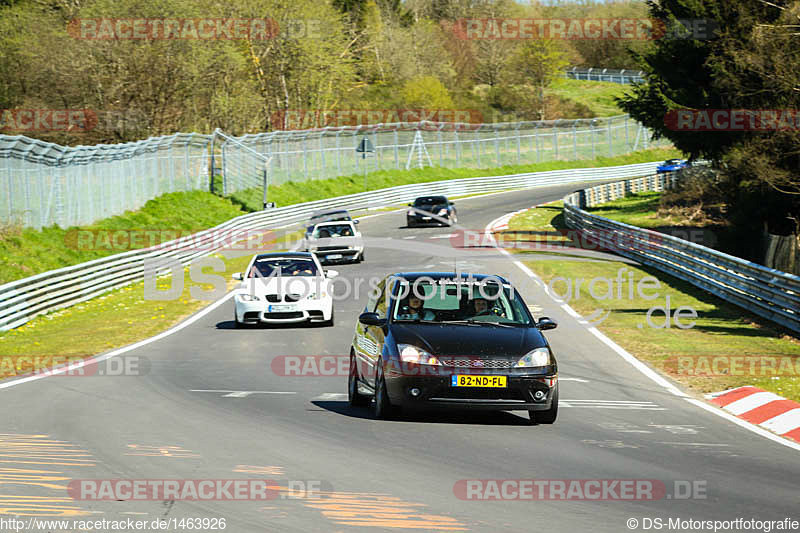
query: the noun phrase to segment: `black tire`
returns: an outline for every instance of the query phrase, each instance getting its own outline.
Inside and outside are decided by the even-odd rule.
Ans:
[[[244,326],[244,324],[238,320],[235,309],[234,310],[234,328],[237,329],[242,329]]]
[[[379,367],[377,373],[375,385],[375,394],[372,406],[374,418],[387,420],[392,418],[395,414],[395,410],[390,402],[387,391],[383,372],[381,366],[383,362],[379,361]]]
[[[358,390],[358,370],[355,361],[355,357],[353,353],[350,354],[350,371],[348,381],[348,402],[351,407],[363,407],[369,405],[370,398],[359,393]]]
[[[360,254],[357,262],[360,263],[362,263],[365,259],[365,252],[362,251],[361,254]]]
[[[554,390],[550,409],[543,411],[529,411],[529,416],[531,423],[540,424],[552,424],[556,421],[558,412],[559,387],[557,383]]]

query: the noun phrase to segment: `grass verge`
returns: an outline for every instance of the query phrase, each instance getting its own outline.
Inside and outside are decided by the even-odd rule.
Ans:
[[[600,82],[570,79],[562,78],[554,81],[552,85],[546,89],[546,94],[557,96],[565,100],[577,103],[587,107],[593,116],[600,117],[620,115],[625,113],[618,106],[614,98],[624,95],[629,86],[610,82]]]
[[[600,316],[607,310],[609,315],[596,326],[628,351],[691,390],[701,393],[714,392],[745,385],[753,385],[794,400],[800,399],[800,342],[738,307],[729,304],[687,283],[648,267],[637,267],[612,259],[576,260],[572,259],[532,260],[535,252],[517,252],[519,258],[583,316]],[[530,239],[523,231],[546,232],[550,240],[563,242],[565,254],[579,245],[561,234],[566,228],[560,203],[544,206],[521,213],[510,220],[507,238],[523,240]],[[647,321],[647,311],[655,306],[666,307],[667,301],[673,315],[681,305],[696,310],[697,318],[681,319],[683,324],[695,322],[693,327],[681,330],[672,321],[669,327],[654,328]],[[640,202],[632,198],[627,209],[618,202],[616,219],[634,223],[642,217]],[[648,276],[659,280],[657,289],[638,291],[635,285]],[[664,311],[653,313],[651,323],[664,326]],[[632,276],[634,290],[629,293],[629,280]],[[579,294],[575,287],[578,279],[582,280]],[[596,280],[593,291],[589,291],[590,280]],[[622,282],[618,281],[619,271],[624,268]],[[600,214],[606,217],[607,209]]]

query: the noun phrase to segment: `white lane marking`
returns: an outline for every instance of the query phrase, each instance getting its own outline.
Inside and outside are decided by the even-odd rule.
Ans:
[[[617,344],[607,337],[595,327],[590,327],[589,331],[606,344],[615,352],[640,372],[652,381],[663,387],[672,394],[708,412],[725,419],[741,427],[779,444],[800,451],[800,443],[784,438],[760,427],[743,420],[717,407],[691,397],[681,391]],[[505,254],[516,266],[536,281],[543,284],[542,280],[525,265],[521,262],[514,259],[510,252],[498,246],[491,232],[494,222],[498,221],[501,217],[486,225],[485,234],[495,242],[495,246],[500,252]],[[571,314],[575,313],[573,309]],[[567,308],[572,309],[564,304]]]
[[[776,416],[760,424],[763,427],[771,430],[779,434],[785,434],[799,427],[800,427],[800,408],[796,408]]]
[[[559,381],[570,381],[583,383],[587,383],[590,381],[583,379],[579,378],[563,377],[559,376]]]
[[[227,393],[221,397],[230,398],[245,398],[251,395],[256,394],[290,395],[297,394],[296,392],[284,391],[245,391],[223,390],[190,390],[190,392],[200,392],[223,393]]]
[[[320,395],[313,398],[311,400],[328,400],[326,401],[335,400],[340,400],[348,398],[346,393],[324,393]]]
[[[38,374],[6,382],[0,383],[0,389],[8,388],[25,383],[45,378],[54,375],[61,374],[70,369],[81,368],[90,364],[95,364],[128,352],[157,341],[181,330],[199,320],[219,307],[233,297],[234,292],[230,292],[220,299],[173,327],[152,337],[112,351],[108,353],[78,362],[71,364],[69,368],[61,368],[55,369],[44,374]]]
[[[573,408],[613,409],[624,410],[658,410],[662,411],[667,409],[652,402],[635,402],[607,400],[592,400],[566,399],[559,402],[562,406]]]
[[[408,240],[415,239],[418,237],[416,236],[408,236],[401,238],[404,240]]]
[[[739,415],[751,410],[762,406],[772,401],[785,399],[777,395],[769,392],[761,392],[749,395],[741,399],[735,401],[723,407],[726,410],[735,415]]]
[[[458,235],[459,234],[446,234],[442,235],[430,236],[429,239],[445,239],[454,237]]]

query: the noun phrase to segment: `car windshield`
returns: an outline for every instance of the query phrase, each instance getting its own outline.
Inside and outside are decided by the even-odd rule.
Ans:
[[[408,282],[404,280],[400,284],[392,316],[394,321],[405,322],[456,323],[491,326],[506,325],[511,326],[532,325],[534,321],[517,292],[509,285],[502,285],[496,281],[488,281],[446,280],[432,282]]]
[[[318,270],[313,260],[309,258],[265,258],[263,259],[257,259],[251,268],[248,274],[248,278],[258,277],[281,276],[301,276],[305,277],[318,275]]]
[[[445,204],[448,202],[444,196],[430,196],[428,197],[420,197],[415,200],[414,206],[420,207],[418,206],[434,205]]]
[[[665,160],[665,164],[670,165],[680,164],[682,160],[678,159],[671,159],[666,161]]]
[[[340,237],[349,237],[354,235],[353,228],[348,224],[339,224],[337,225],[327,225],[315,228],[314,232],[314,236],[319,238]]]

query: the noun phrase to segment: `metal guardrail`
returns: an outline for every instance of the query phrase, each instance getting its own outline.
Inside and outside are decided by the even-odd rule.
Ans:
[[[625,69],[587,68],[573,67],[564,72],[564,77],[571,79],[594,81],[601,81],[625,84],[640,83],[644,81],[644,72],[630,69]]]
[[[356,194],[242,215],[216,227],[185,238],[167,242],[152,248],[130,251],[36,275],[0,286],[0,331],[18,327],[38,315],[77,304],[109,291],[144,279],[145,262],[163,259],[175,259],[185,266],[200,257],[212,254],[223,248],[219,243],[220,232],[248,232],[303,221],[314,211],[329,207],[346,208],[352,210],[374,208],[406,203],[421,195],[434,194],[457,196],[568,183],[638,176],[653,173],[659,161],[625,166],[563,170],[500,176],[481,177],[399,186],[377,191]],[[192,242],[191,250],[182,249],[181,242]],[[208,249],[196,250],[207,245]]]
[[[686,281],[746,310],[781,325],[796,333],[800,333],[800,277],[760,265],[672,236],[614,221],[587,212],[582,209],[622,197],[633,192],[665,190],[673,184],[676,176],[661,174],[592,187],[571,194],[564,198],[566,224],[580,233],[586,240]]]

